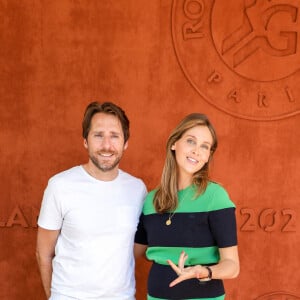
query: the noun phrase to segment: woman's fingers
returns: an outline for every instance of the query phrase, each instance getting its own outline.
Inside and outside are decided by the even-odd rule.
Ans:
[[[172,287],[181,282],[185,280],[197,277],[194,267],[186,267],[185,269],[185,263],[188,257],[188,256],[183,250],[182,253],[180,255],[178,262],[178,266],[170,260],[167,260],[167,262],[176,273],[178,276],[178,278],[177,278],[168,285],[171,287]]]
[[[187,272],[185,273],[184,273],[178,276],[178,278],[177,278],[168,285],[171,287],[172,287],[181,282],[188,279],[195,278],[195,274],[193,273]]]
[[[184,251],[182,251],[182,253],[180,255],[178,263],[178,267],[182,270],[184,269],[184,266],[186,261],[188,257]]]
[[[170,260],[167,260],[168,263],[176,273],[178,276],[181,274],[181,269],[175,264]]]

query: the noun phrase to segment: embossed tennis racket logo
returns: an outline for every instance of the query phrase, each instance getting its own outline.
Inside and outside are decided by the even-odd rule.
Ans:
[[[238,117],[253,120],[276,120],[300,114],[300,0],[217,0],[213,1],[205,0],[173,0],[172,11],[172,35],[176,56],[182,70],[191,84],[206,101],[225,112]]]
[[[217,50],[226,64],[233,70],[239,74],[253,80],[266,81],[276,80],[291,75],[299,69],[300,63],[300,53],[296,52],[299,47],[299,1],[280,1],[260,0],[241,8],[233,19],[228,25],[228,18],[219,18],[220,14],[227,8],[227,1],[217,1],[214,7],[212,15],[212,33]],[[215,33],[219,33],[222,32],[222,36]]]

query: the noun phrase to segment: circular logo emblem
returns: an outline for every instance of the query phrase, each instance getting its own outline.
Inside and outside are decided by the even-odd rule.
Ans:
[[[266,294],[255,299],[258,300],[299,300],[300,298],[294,295],[288,294],[290,293],[278,292],[273,292],[275,293]]]
[[[172,36],[177,59],[186,77],[192,85],[205,100],[225,112],[238,117],[255,120],[276,120],[300,114],[300,2],[296,0],[217,0],[213,1],[205,0],[173,0],[172,11]]]

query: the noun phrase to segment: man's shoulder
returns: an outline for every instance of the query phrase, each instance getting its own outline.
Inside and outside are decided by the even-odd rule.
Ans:
[[[131,174],[120,169],[119,168],[119,173],[120,179],[125,180],[130,180],[139,182],[143,182],[143,180],[142,179]]]
[[[49,179],[49,183],[55,183],[66,182],[70,180],[73,181],[74,179],[82,174],[81,170],[81,166],[75,166],[71,168],[60,172],[54,175]]]
[[[146,189],[146,186],[143,180],[142,179],[120,169],[119,170],[119,180],[120,180],[125,183],[132,186],[138,186],[144,189]]]

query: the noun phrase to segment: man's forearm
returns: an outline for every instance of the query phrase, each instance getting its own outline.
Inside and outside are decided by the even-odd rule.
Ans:
[[[42,281],[45,292],[48,300],[50,297],[51,292],[52,270],[52,261],[55,256],[55,248],[60,231],[61,230],[51,230],[43,229],[42,227],[38,227],[37,239],[36,256],[40,271]]]
[[[41,276],[42,283],[46,294],[47,299],[49,299],[51,294],[51,289],[52,271],[52,260],[44,261],[43,262],[39,259],[38,258],[38,263]]]

